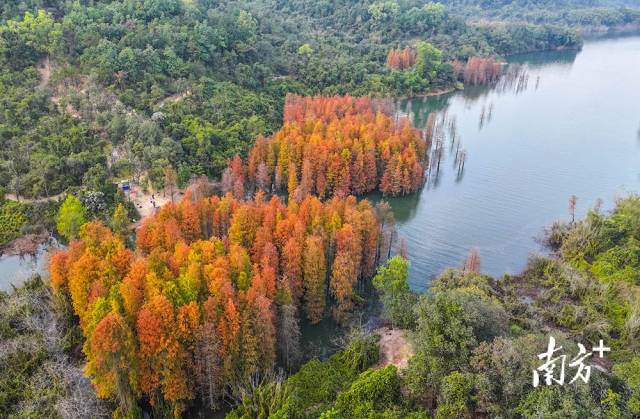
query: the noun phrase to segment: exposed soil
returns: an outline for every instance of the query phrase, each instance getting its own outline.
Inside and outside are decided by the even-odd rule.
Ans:
[[[35,255],[38,251],[40,245],[47,243],[50,239],[49,233],[42,233],[38,234],[28,234],[20,237],[10,242],[0,250],[0,255],[7,256],[16,256]]]
[[[392,329],[388,327],[380,327],[373,332],[380,336],[379,346],[380,348],[380,359],[374,368],[382,368],[388,365],[394,365],[399,369],[403,369],[407,367],[408,361],[414,354],[413,348],[407,338],[404,330],[400,329]]]
[[[14,194],[5,194],[5,199],[16,201],[29,204],[34,203],[38,203],[52,201],[61,201],[66,195],[66,191],[58,194],[46,197],[34,198],[30,198],[18,197]]]
[[[50,80],[51,72],[50,60],[48,56],[46,56],[40,60],[37,65],[37,69],[41,80],[38,86],[41,89],[47,86]]]
[[[82,75],[77,79],[73,80],[71,79],[61,80],[55,88],[52,96],[51,97],[51,101],[60,107],[64,98],[68,99],[72,93],[83,95],[86,93],[89,84],[89,80],[87,76]],[[64,110],[76,119],[80,119],[81,117],[80,113],[75,109],[71,103],[67,100],[64,107]]]
[[[163,99],[156,104],[160,108],[164,106],[166,104],[180,101],[187,97],[191,95],[191,91],[190,90],[186,90],[186,91],[169,96]]]
[[[435,89],[428,92],[420,96],[430,97],[443,95],[446,94],[453,92],[457,89],[454,88],[448,88],[444,89]]]
[[[159,208],[172,201],[170,194],[159,191],[159,192],[151,190],[144,191],[141,187],[132,184],[129,197],[135,206],[142,219],[154,214],[157,212]],[[173,195],[173,202],[178,203],[182,198],[183,193],[177,189]]]

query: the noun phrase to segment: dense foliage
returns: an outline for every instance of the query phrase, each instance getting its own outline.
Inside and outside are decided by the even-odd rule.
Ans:
[[[83,377],[82,364],[71,353],[78,340],[74,327],[69,328],[70,314],[56,308],[49,288],[39,277],[35,277],[10,294],[0,292],[0,368],[3,372],[0,376],[0,409],[3,417],[11,418],[38,417],[109,417],[109,407],[97,398],[88,379]]]
[[[383,308],[383,316],[390,320],[394,326],[402,328],[413,328],[415,321],[415,316],[412,310],[417,298],[416,294],[412,292],[407,281],[409,262],[403,256],[394,256],[387,261],[386,265],[379,268],[376,275],[373,280],[373,284],[379,293]]]
[[[86,211],[81,201],[76,197],[72,195],[69,195],[62,204],[57,215],[57,231],[68,240],[75,239],[78,235],[81,227],[86,221]]]
[[[284,382],[280,381],[273,385],[271,379],[266,383],[250,389],[242,400],[241,405],[229,414],[227,418],[285,417],[289,418],[302,417],[317,417],[329,409],[339,417],[367,417],[365,416],[352,416],[354,405],[352,399],[356,397],[362,400],[375,401],[378,408],[381,404],[397,402],[399,397],[398,375],[394,368],[389,368],[378,373],[366,370],[378,361],[378,348],[374,336],[354,330],[349,338],[348,344],[326,361],[322,362],[316,359],[305,364],[298,372],[291,376]],[[341,398],[339,409],[331,409],[338,397]],[[264,402],[256,403],[261,398]]]
[[[23,235],[33,233],[40,233],[46,231],[50,231],[54,229],[54,218],[59,206],[58,202],[27,203],[23,203],[7,200],[0,200],[0,249],[13,240]]]
[[[4,245],[19,236],[23,227],[27,223],[27,218],[23,213],[23,209],[22,205],[16,202],[4,201],[0,208],[0,245]]]
[[[135,253],[125,247],[121,238],[96,221],[85,224],[80,230],[80,240],[72,242],[67,250],[55,254],[51,260],[51,283],[57,293],[69,299],[86,340],[84,351],[88,361],[87,370],[100,396],[117,398],[122,414],[134,414],[138,411],[137,402],[143,396],[159,414],[179,415],[190,402],[196,399],[215,408],[222,398],[233,396],[235,388],[253,375],[270,372],[279,360],[280,365],[292,367],[299,358],[298,309],[314,324],[330,311],[336,320],[344,323],[358,301],[357,291],[362,281],[372,276],[380,253],[379,228],[375,212],[367,201],[358,202],[353,198],[331,200],[324,204],[312,197],[285,207],[277,197],[265,202],[260,194],[254,201],[237,201],[231,196],[196,199],[189,193],[180,204],[164,206],[157,215],[144,220],[138,232]]]
[[[576,268],[590,272],[595,276],[607,282],[614,282],[623,281],[633,285],[640,285],[640,260],[638,256],[640,252],[640,222],[638,212],[640,208],[640,197],[632,196],[618,202],[612,214],[606,215],[597,209],[590,211],[585,219],[573,224],[566,225],[556,224],[550,229],[549,240],[551,246],[559,251],[563,258]]]
[[[230,158],[237,154],[245,155],[257,136],[273,132],[280,126],[283,100],[287,93],[307,94],[410,95],[438,88],[451,88],[457,81],[450,62],[480,56],[579,46],[578,34],[566,28],[511,23],[497,27],[469,25],[437,3],[419,1],[385,2],[353,1],[322,4],[312,1],[247,0],[226,2],[164,0],[152,2],[136,0],[102,1],[8,1],[0,5],[0,142],[0,185],[14,195],[29,197],[51,196],[70,189],[104,193],[108,205],[116,205],[114,181],[131,178],[159,189],[164,186],[163,172],[168,166],[176,170],[181,187],[194,175],[219,176]],[[416,65],[399,69],[386,67],[387,51],[400,47],[414,52]]]
[[[288,401],[269,412],[287,412],[283,417],[525,417],[618,418],[637,417],[640,413],[640,326],[638,322],[640,285],[635,278],[629,278],[626,264],[608,264],[606,270],[592,269],[613,252],[631,251],[640,224],[640,198],[633,196],[620,201],[611,215],[593,210],[583,221],[555,227],[550,237],[560,250],[557,259],[532,258],[522,275],[495,280],[471,269],[446,271],[435,281],[427,294],[409,297],[407,262],[396,256],[380,269],[373,283],[381,293],[385,316],[397,324],[404,324],[410,329],[415,353],[409,360],[407,369],[398,371],[393,366],[363,371],[356,377],[351,370],[340,370],[334,358],[326,362],[312,361],[279,386]],[[542,364],[537,355],[546,350],[549,336],[554,336],[567,357],[565,385],[532,385],[532,372]],[[576,370],[568,364],[578,352],[578,342],[590,350],[601,338],[611,350],[602,361],[595,355],[585,362],[591,367],[589,383],[578,380],[569,384]],[[229,417],[237,417],[248,408],[246,399]],[[291,396],[304,395],[303,403]]]
[[[377,189],[394,196],[419,189],[426,164],[426,142],[408,123],[394,123],[375,100],[331,95],[402,96],[496,80],[499,70],[495,56],[540,50],[580,47],[578,32],[560,24],[632,24],[637,18],[633,10],[612,11],[580,7],[573,17],[515,18],[469,23],[461,15],[475,7],[422,1],[200,0],[6,0],[0,8],[0,187],[9,199],[49,197],[52,201],[0,202],[0,246],[40,224],[51,230],[55,211],[57,231],[72,242],[51,259],[51,283],[62,308],[72,310],[79,326],[59,324],[48,291],[37,283],[0,298],[1,367],[0,410],[14,416],[104,415],[104,407],[88,390],[67,352],[83,340],[86,369],[98,396],[117,402],[116,415],[136,416],[148,405],[156,416],[178,416],[194,405],[218,408],[222,401],[241,401],[235,416],[424,417],[426,411],[440,417],[487,415],[639,415],[637,301],[631,299],[637,286],[637,202],[625,201],[611,218],[595,212],[587,221],[556,228],[553,240],[562,255],[558,261],[536,261],[522,277],[498,283],[471,271],[444,273],[430,294],[418,298],[407,286],[407,264],[399,257],[380,270],[375,281],[391,323],[412,329],[416,352],[404,373],[391,366],[370,370],[379,358],[373,337],[356,333],[348,346],[325,362],[312,360],[287,380],[268,380],[277,366],[291,373],[300,365],[300,316],[315,324],[328,315],[344,324],[361,301],[360,292],[394,241],[384,209],[348,196]],[[551,326],[567,349],[574,338],[590,342],[605,336],[616,350],[613,378],[597,373],[589,387],[531,389],[529,373],[543,339],[543,327]],[[196,189],[142,222],[133,247],[129,235],[130,211],[116,185],[119,181],[172,191],[198,175],[220,176],[224,197],[211,197]],[[517,299],[525,285],[536,289],[532,305]],[[266,198],[264,192],[288,192],[286,206],[277,196]]]
[[[510,1],[446,0],[444,2],[451,13],[476,19],[484,19],[542,24],[570,25],[586,31],[601,31],[613,28],[637,30],[640,24],[640,3],[636,0],[597,0],[586,2],[578,0],[530,0],[524,1],[518,0]]]
[[[427,143],[419,132],[413,128],[407,120],[396,123],[380,109],[382,104],[369,98],[333,97],[334,98],[288,96],[285,103],[284,116],[284,126],[269,139],[259,138],[250,151],[245,169],[236,159],[222,177],[222,191],[241,190],[235,183],[245,184],[251,190],[287,192],[290,198],[300,200],[307,195],[344,197],[353,194],[360,195],[378,188],[383,194],[402,195],[413,192],[422,186],[427,157]]]

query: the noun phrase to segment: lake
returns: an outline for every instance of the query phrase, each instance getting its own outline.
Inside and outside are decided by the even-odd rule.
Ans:
[[[442,96],[401,100],[397,106],[399,117],[408,116],[419,129],[425,126],[429,112],[437,112],[439,120],[444,119],[445,140],[439,174],[431,170],[428,182],[420,192],[407,197],[388,199],[395,213],[400,237],[405,239],[411,264],[410,283],[415,290],[425,290],[432,278],[447,267],[461,266],[471,248],[479,249],[482,272],[495,276],[518,272],[525,266],[529,253],[544,251],[535,239],[555,220],[569,220],[568,201],[571,195],[578,196],[576,216],[581,216],[601,198],[604,209],[610,208],[617,197],[639,190],[640,183],[640,36],[587,40],[582,50],[533,54],[510,58],[510,69],[519,68],[520,74],[514,81],[489,88],[472,88]],[[462,173],[454,166],[458,140],[467,155]],[[453,118],[457,138],[452,147],[451,136]]]
[[[36,253],[32,255],[28,254],[23,256],[17,255],[0,255],[0,291],[10,292],[14,286],[18,286],[36,274],[47,276],[49,251],[59,247],[58,241],[52,238],[46,243],[39,245]]]

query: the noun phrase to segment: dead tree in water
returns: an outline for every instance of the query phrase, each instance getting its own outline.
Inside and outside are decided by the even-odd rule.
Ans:
[[[457,125],[455,116],[452,116],[449,123],[450,148],[450,152],[452,152],[456,141],[458,136],[457,129]]]
[[[408,260],[408,250],[406,241],[404,238],[400,238],[397,248],[397,254],[403,258]]]
[[[479,121],[479,129],[482,129],[484,126],[485,121],[486,109],[485,105],[483,105],[481,111]]]
[[[528,83],[528,77],[529,79],[528,73],[522,72],[524,73],[521,73],[517,84],[516,93],[519,93],[527,89]]]
[[[437,167],[436,168],[436,172],[439,172],[440,168],[440,164],[444,153],[443,152],[443,146],[444,140],[442,136],[443,135],[437,135],[435,144],[434,155],[436,162]]]
[[[437,180],[440,170],[440,164],[442,160],[444,153],[443,147],[444,145],[444,131],[442,125],[436,125],[434,132],[434,141],[432,145],[432,150],[431,155],[430,164],[432,168],[429,172],[429,178],[433,172],[434,173],[433,167],[435,164],[435,180]]]
[[[424,128],[425,129],[426,137],[427,141],[432,141],[436,124],[436,115],[434,112],[430,112],[427,118],[427,121]]]
[[[449,127],[449,135],[454,138],[457,132],[457,123],[455,115],[449,119],[448,129]]]
[[[458,155],[457,158],[457,168],[458,174],[462,173],[463,172],[466,159],[466,150],[462,149],[463,150],[460,150]]]
[[[524,65],[514,64],[510,64],[507,68],[506,74],[501,78],[496,88],[496,91],[501,92],[512,91],[517,94],[526,89],[528,84],[528,68]]]
[[[379,228],[380,239],[378,243],[376,254],[376,265],[389,258],[393,244],[393,241],[397,233],[395,222],[391,206],[385,201],[381,201],[375,206],[376,213],[380,221]]]
[[[577,200],[577,198],[575,195],[571,195],[571,197],[569,199],[569,212],[571,216],[571,223],[573,224],[575,221],[575,212]]]
[[[480,257],[479,251],[475,248],[470,250],[470,251],[465,261],[464,268],[465,273],[471,272],[476,273],[480,273],[481,262]]]

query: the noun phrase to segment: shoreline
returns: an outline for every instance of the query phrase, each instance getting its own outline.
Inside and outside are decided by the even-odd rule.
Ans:
[[[633,24],[628,24],[609,26],[602,25],[600,26],[586,26],[578,27],[577,30],[581,35],[589,37],[594,37],[610,35],[619,35],[632,34],[635,32],[640,32],[640,23],[635,23]]]
[[[428,92],[416,94],[408,96],[409,95],[401,96],[392,96],[386,98],[391,100],[396,101],[407,100],[415,98],[434,97],[440,96],[464,90],[465,89],[458,89],[455,87],[448,87],[450,88],[437,89],[428,91]]]
[[[29,234],[23,235],[11,241],[0,248],[0,258],[5,257],[17,256],[21,257],[28,256],[35,256],[38,252],[41,246],[50,242],[53,238],[52,234],[48,232],[42,232],[35,234]]]
[[[415,94],[410,96],[397,96],[392,98],[396,100],[405,100],[415,98],[436,97],[456,92],[457,91],[462,91],[466,88],[464,86],[460,89],[455,86],[451,86],[451,87],[435,89],[424,93]],[[583,46],[583,41],[581,44],[575,47],[570,47],[562,46],[550,49],[542,49],[525,52],[521,52],[503,55],[498,56],[504,59],[500,61],[500,65],[504,66],[509,64],[508,58],[510,57],[527,54],[540,53],[558,51],[568,51],[572,50],[577,51],[581,50]]]
[[[452,93],[458,90],[464,90],[462,89],[458,89],[455,87],[448,87],[450,88],[439,89],[433,90],[426,93],[412,96],[410,97],[435,97],[447,94]]]

